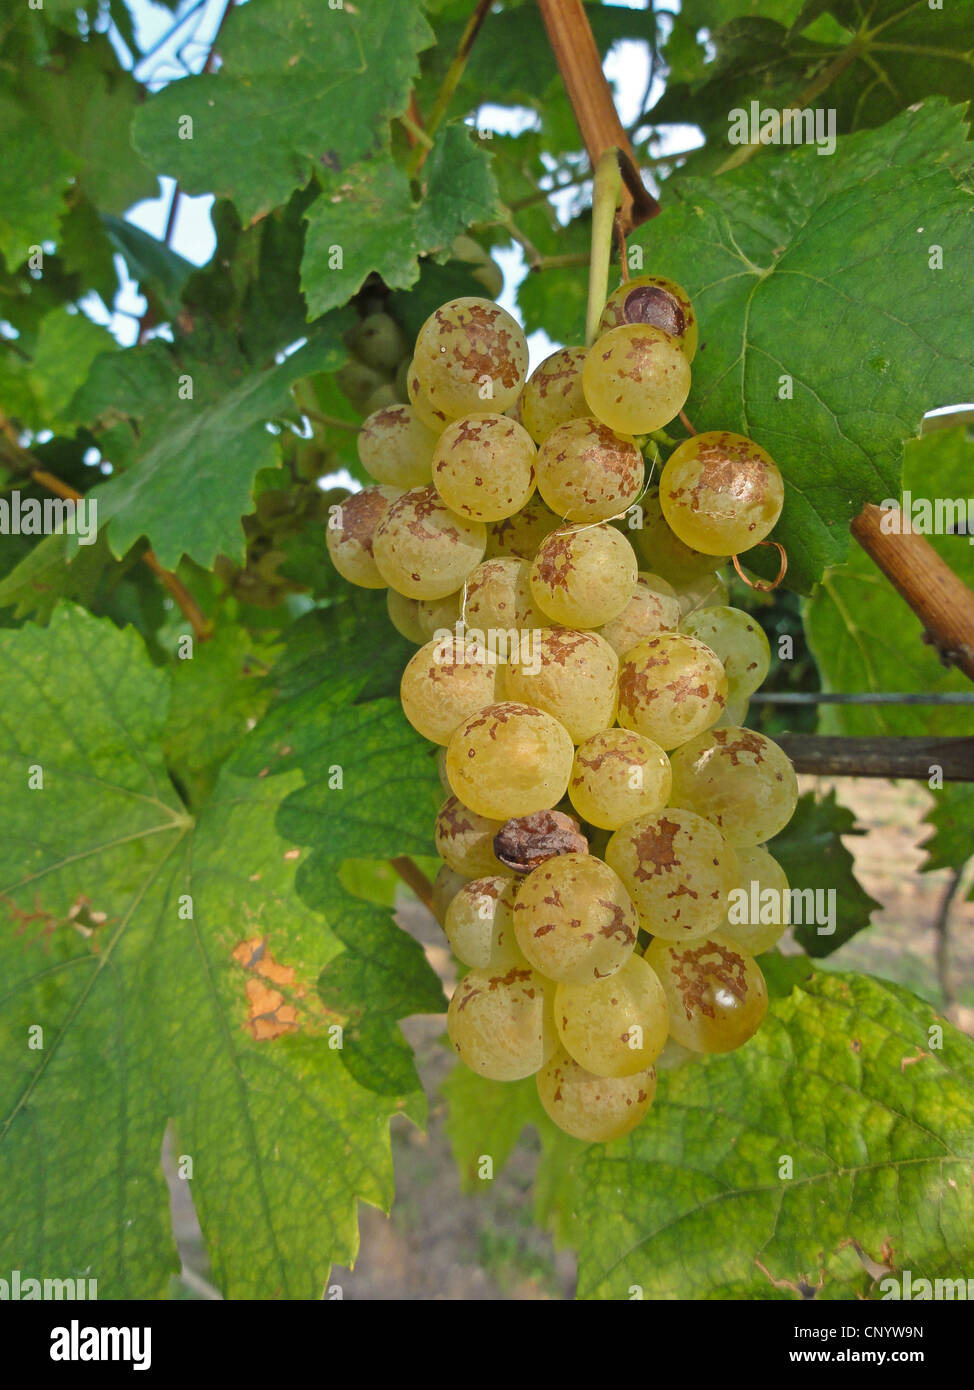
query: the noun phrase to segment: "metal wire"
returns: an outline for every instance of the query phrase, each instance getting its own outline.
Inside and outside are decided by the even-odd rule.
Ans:
[[[836,693],[814,692],[772,692],[757,692],[750,697],[751,702],[786,705],[848,704],[853,705],[974,705],[974,693]]]

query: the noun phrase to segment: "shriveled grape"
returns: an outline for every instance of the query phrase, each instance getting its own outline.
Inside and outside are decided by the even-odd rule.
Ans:
[[[624,323],[652,325],[665,331],[678,342],[688,361],[692,362],[697,349],[698,329],[696,317],[688,293],[676,282],[659,275],[643,275],[629,279],[609,294],[598,327],[600,336]]]

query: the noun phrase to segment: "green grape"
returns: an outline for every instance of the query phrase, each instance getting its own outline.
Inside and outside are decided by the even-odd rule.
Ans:
[[[425,391],[421,386],[418,375],[415,370],[415,363],[413,359],[407,368],[406,379],[408,401],[423,424],[438,436],[449,422],[451,417],[433,405]]]
[[[482,816],[503,820],[554,807],[566,793],[574,752],[570,736],[556,719],[539,709],[524,704],[507,701],[489,706],[463,723],[452,736],[447,750],[447,772],[453,792]]]
[[[486,289],[491,299],[496,299],[503,290],[504,278],[501,268],[478,242],[464,233],[454,238],[451,248],[451,259],[465,263],[472,267],[471,273]]]
[[[655,972],[641,955],[630,954],[623,965],[610,978],[592,983],[558,983],[554,995],[554,1015],[561,1043],[575,1061],[590,1072],[603,1077],[630,1076],[651,1066],[664,1046],[669,1028],[667,1004],[662,985]]]
[[[790,910],[789,887],[787,876],[780,865],[763,846],[739,848],[736,852],[739,868],[738,892],[730,899],[726,920],[720,931],[754,957],[768,951],[776,945],[788,925]]]
[[[560,1046],[558,1050],[539,1070],[536,1077],[537,1090],[542,1106],[550,1118],[563,1132],[586,1142],[606,1142],[622,1137],[638,1125],[650,1109],[656,1091],[656,1071],[652,1067],[625,1077],[601,1077],[586,1071]]]
[[[468,415],[448,425],[437,441],[432,464],[432,475],[437,489],[444,501],[458,514],[480,521],[497,521],[513,515],[523,507],[534,491],[536,448],[527,431],[515,421],[501,414],[477,413]]]
[[[696,811],[716,824],[733,846],[750,847],[769,841],[787,824],[795,810],[798,794],[797,779],[791,762],[778,745],[760,733],[738,726],[710,730],[690,740],[672,756],[673,799],[680,805]]]
[[[347,347],[365,364],[382,373],[394,373],[404,356],[408,355],[408,345],[401,329],[395,319],[383,312],[373,312],[357,322],[346,336]]]
[[[420,625],[418,614],[419,601],[399,593],[390,587],[387,591],[387,611],[391,622],[398,632],[409,641],[419,646],[423,645],[428,639]]]
[[[490,300],[474,297],[460,297],[441,306],[425,321],[417,337],[414,358],[414,372],[432,407],[454,419],[483,409],[486,401],[491,401],[495,411],[502,412],[515,402],[525,379],[529,351],[523,331],[509,313]]]
[[[752,693],[763,683],[770,666],[770,647],[763,629],[751,615],[737,608],[720,605],[700,608],[682,620],[681,630],[703,642],[718,655],[728,679],[728,699],[737,700]]]
[[[630,279],[622,284],[608,296],[598,327],[600,337],[610,330],[623,324],[649,324],[665,331],[678,342],[688,361],[692,362],[697,349],[698,331],[696,317],[688,294],[678,283],[661,276],[645,275]]]
[[[452,637],[430,641],[414,654],[404,670],[400,688],[401,703],[407,719],[422,736],[436,743],[446,745],[456,728],[473,714],[493,702],[495,694],[496,657],[482,646]]]
[[[637,923],[634,907],[617,875],[602,861],[585,853],[563,853],[546,860],[522,880],[514,906],[514,922],[517,944],[529,963],[548,980],[590,984],[616,974],[631,956],[636,943]]]
[[[674,533],[664,517],[657,488],[647,492],[641,500],[643,526],[632,531],[632,541],[645,567],[664,577],[679,590],[703,575],[711,575],[721,562],[711,555],[705,554],[686,545]]]
[[[488,525],[486,558],[517,558],[532,561],[543,540],[560,526],[561,521],[535,494],[518,513]]]
[[[624,512],[638,497],[643,485],[644,470],[642,456],[630,437],[621,436],[588,415],[557,426],[544,440],[537,455],[537,488],[547,505],[557,514],[573,521],[586,522],[607,520]]]
[[[363,401],[361,409],[367,417],[383,409],[391,408],[402,403],[401,397],[394,384],[389,382],[383,382],[380,386],[376,387]]]
[[[572,804],[583,820],[602,829],[617,830],[628,822],[661,809],[668,802],[671,786],[670,760],[658,744],[638,733],[626,729],[610,728],[583,742],[576,751],[569,791]]]
[[[446,745],[440,745],[437,750],[437,770],[441,785],[448,794],[452,795],[446,769]]]
[[[644,434],[662,428],[680,412],[689,394],[691,376],[689,364],[677,340],[661,329],[644,324],[623,324],[600,337],[588,353],[583,369],[583,389],[592,413],[612,429],[624,434]]]
[[[451,795],[440,808],[435,823],[434,836],[437,853],[451,869],[469,879],[508,873],[494,853],[494,838],[502,828],[503,820],[487,818],[478,814],[462,803],[455,795]]]
[[[680,444],[667,461],[660,479],[660,503],[669,526],[685,544],[705,553],[721,556],[743,552],[764,539],[777,522],[784,503],[783,475],[768,454],[750,439],[727,431],[715,431],[696,435]]]
[[[406,491],[391,505],[375,531],[373,546],[375,564],[385,583],[407,596],[422,599],[444,598],[458,590],[466,578],[482,559],[487,536],[482,523],[458,516],[447,507],[433,486]]]
[[[447,864],[443,862],[434,880],[432,891],[432,912],[439,925],[444,928],[447,911],[451,903],[464,885],[471,881],[467,876],[459,873]]]
[[[704,643],[682,633],[663,633],[644,640],[625,653],[620,667],[618,721],[622,727],[636,730],[669,751],[716,723],[724,707],[727,691],[727,679],[718,658]]]
[[[726,582],[719,573],[709,572],[679,585],[676,595],[681,613],[681,620],[703,608],[727,606],[729,598],[729,590]],[[712,563],[714,557],[709,557]]]
[[[514,928],[515,882],[512,876],[493,875],[472,880],[462,886],[448,906],[443,925],[454,954],[463,964],[474,968],[505,969],[511,966],[524,967],[528,964],[518,947]]]
[[[699,1055],[678,1043],[670,1036],[655,1063],[657,1072],[677,1070],[688,1063],[699,1059]]]
[[[483,561],[467,578],[464,610],[467,626],[483,632],[491,630],[518,633],[545,626],[548,621],[534,603],[530,586],[530,564],[525,560],[514,558],[496,558]]]
[[[432,459],[437,437],[419,418],[411,406],[399,404],[376,411],[365,419],[357,439],[358,455],[364,469],[379,482],[406,489],[429,485],[432,479]]]
[[[750,701],[749,696],[745,695],[732,698],[729,694],[725,708],[720,718],[713,727],[718,728],[736,727],[746,725]]]
[[[582,390],[581,373],[587,351],[584,347],[565,347],[558,350],[545,359],[528,378],[521,396],[522,421],[536,443],[540,445],[554,429],[570,420],[590,413]]]
[[[679,603],[671,586],[659,576],[641,572],[631,598],[623,611],[599,629],[599,633],[613,648],[620,657],[641,641],[662,632],[675,630],[679,626],[680,616]]]
[[[446,1021],[450,1040],[461,1060],[475,1073],[497,1081],[513,1081],[534,1074],[554,1052],[557,1040],[551,1017],[551,1003],[546,997],[545,983],[539,975],[529,969],[514,965],[509,967],[472,969],[458,984],[449,1005]]]
[[[420,646],[434,638],[454,630],[459,619],[463,594],[462,590],[438,599],[427,600],[410,598],[390,588],[387,592],[387,610],[394,627],[408,640]]]
[[[692,940],[717,930],[724,921],[728,892],[737,885],[737,858],[722,834],[708,820],[692,811],[670,807],[623,824],[612,836],[606,850],[606,860],[620,877],[635,905],[641,926],[655,936],[671,940]]]
[[[576,528],[562,528],[543,539],[533,562],[530,581],[533,599],[551,621],[568,627],[586,629],[600,627],[620,614],[632,596],[638,576],[636,557],[630,544],[621,533],[604,522]]]
[[[350,358],[335,374],[335,379],[342,392],[356,409],[366,413],[365,404],[373,392],[379,387],[387,384],[384,375],[355,358]]]
[[[379,569],[375,555],[376,531],[387,517],[393,504],[404,495],[397,488],[381,485],[363,489],[346,497],[340,504],[332,507],[326,530],[326,545],[333,564],[343,578],[357,586],[374,589],[385,587],[388,582]]]
[[[668,1006],[671,1037],[682,1046],[696,1053],[721,1053],[731,1051],[747,1042],[760,1025],[767,1011],[767,989],[761,970],[751,956],[723,934],[715,934],[702,941],[675,943],[658,939],[651,942],[644,955],[661,980]]]
[[[618,657],[612,647],[594,632],[561,628],[543,627],[534,632],[532,641],[521,644],[519,650],[510,657],[504,677],[506,697],[544,710],[562,724],[574,742],[578,743],[611,726],[615,720],[617,697]]]

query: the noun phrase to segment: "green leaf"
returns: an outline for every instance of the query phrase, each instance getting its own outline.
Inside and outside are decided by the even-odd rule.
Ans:
[[[184,553],[209,567],[218,553],[241,559],[245,548],[239,518],[253,510],[253,484],[258,470],[278,464],[277,444],[265,423],[290,409],[290,385],[311,372],[336,368],[344,359],[342,315],[317,327],[309,342],[279,363],[259,371],[240,359],[222,342],[211,360],[178,357],[159,341],[123,352],[116,363],[102,356],[73,404],[76,419],[105,430],[132,414],[141,415],[137,434],[127,435],[128,468],[97,489],[100,523],[111,521],[110,540],[114,554],[122,555],[144,534],[165,567],[175,568]],[[187,377],[192,381],[192,398],[186,399]]]
[[[226,67],[218,74],[195,76],[168,85],[148,101],[136,116],[132,132],[136,146],[158,172],[174,175],[186,191],[232,198],[245,226],[283,202],[318,169],[345,169],[388,148],[388,122],[406,109],[417,68],[417,53],[433,40],[417,0],[397,0],[396,5],[364,4],[336,9],[307,0],[266,0],[261,4],[235,9],[221,34],[220,49]],[[180,134],[180,121],[192,118],[192,139]]]
[[[638,231],[632,240],[645,245],[645,268],[674,277],[692,293],[702,332],[687,413],[698,430],[731,429],[750,435],[770,451],[785,475],[786,498],[783,516],[773,534],[789,551],[789,583],[806,592],[827,565],[844,560],[848,544],[847,523],[866,501],[880,501],[898,489],[903,440],[917,433],[924,410],[967,398],[974,361],[961,327],[974,310],[974,284],[963,270],[973,244],[968,196],[956,183],[945,165],[964,156],[965,127],[958,112],[933,103],[902,115],[881,130],[843,139],[832,159],[821,159],[810,147],[721,176],[719,188],[688,177],[675,190],[681,200]],[[934,242],[943,248],[945,270],[930,270],[928,248]],[[778,397],[783,375],[793,380],[793,400]]]
[[[0,633],[5,704],[19,711],[2,736],[6,829],[0,849],[0,940],[5,988],[0,1010],[0,1172],[9,1203],[0,1248],[7,1265],[97,1276],[100,1297],[162,1297],[177,1260],[159,1154],[167,1124],[173,1122],[178,1152],[192,1160],[192,1193],[216,1281],[228,1298],[319,1298],[331,1260],[351,1264],[357,1251],[356,1198],[387,1208],[393,1194],[387,1120],[398,1106],[356,1085],[329,1042],[335,1018],[316,999],[315,978],[339,947],[328,927],[293,892],[299,854],[276,836],[272,824],[281,797],[295,785],[295,773],[273,782],[224,776],[196,826],[175,798],[160,752],[170,678],[149,664],[138,636],[62,606],[47,627]],[[28,786],[39,768],[44,790]]]
[[[741,1050],[661,1074],[657,1099],[645,1122],[625,1141],[591,1148],[582,1165],[579,1193],[579,1297],[629,1300],[636,1285],[646,1299],[800,1299],[807,1288],[819,1299],[880,1298],[881,1293],[859,1257],[925,1277],[954,1276],[974,1259],[974,1190],[969,1179],[974,1146],[974,1044],[905,990],[864,977],[814,973],[785,1000],[776,1000],[758,1034]],[[943,1027],[943,1049],[931,1045],[931,1026]],[[781,1176],[784,1157],[792,1159],[793,1176]]]
[[[804,606],[805,632],[820,672],[823,690],[848,693],[899,692],[915,693],[970,692],[970,684],[958,670],[945,668],[932,647],[923,640],[923,626],[862,549],[853,546],[846,564],[828,572],[816,594]],[[936,500],[958,500],[960,521],[965,520],[974,469],[974,448],[962,427],[935,431],[906,445],[901,490],[895,489],[883,501],[917,507],[929,502],[931,518],[936,521]],[[820,708],[819,732],[855,736],[963,735],[971,732],[971,711],[962,707],[902,705],[827,705]],[[931,534],[926,538],[966,584],[974,585],[974,548],[965,534]],[[917,527],[924,525],[923,511],[917,512]]]
[[[809,955],[816,957],[828,955],[870,924],[870,915],[882,905],[868,895],[855,877],[853,857],[842,841],[841,836],[863,834],[850,810],[838,803],[833,790],[817,798],[811,791],[800,796],[792,821],[770,844],[770,851],[785,871],[792,889],[811,892],[812,898],[803,900],[816,906],[828,903],[828,898],[819,895],[835,892],[834,920],[830,923],[804,922],[793,929],[795,937]]]
[[[39,623],[47,623],[61,599],[68,598],[95,608],[104,575],[114,562],[104,532],[99,534],[94,544],[79,545],[75,537],[66,532],[44,535],[0,581],[0,608],[13,606],[15,618],[33,617]]]
[[[422,204],[414,205],[405,172],[390,159],[375,160],[341,175],[323,176],[324,191],[307,212],[308,232],[301,280],[312,316],[344,303],[359,290],[370,272],[379,274],[390,290],[410,289],[420,277],[419,254],[448,251],[454,237],[472,222],[491,219],[496,213],[497,194],[486,151],[475,146],[465,126],[447,126],[438,136],[424,169],[426,193]]]
[[[974,785],[967,783],[947,783],[935,792],[935,804],[924,820],[934,826],[934,835],[923,844],[929,857],[923,868],[924,872],[946,868],[961,869],[974,852],[971,841],[971,826],[974,822]]]
[[[113,353],[117,347],[110,333],[78,311],[58,310],[42,319],[33,356],[32,380],[38,403],[38,426],[57,429],[67,423],[66,411],[75,392],[85,380],[95,358],[104,353]]]
[[[48,132],[36,123],[28,112],[8,97],[0,94],[0,126],[4,131],[5,153],[0,165],[0,250],[9,268],[13,270],[25,261],[33,248],[54,236],[63,207],[62,195],[76,164],[66,151],[51,143]]]
[[[420,1090],[411,1053],[404,1049],[396,1020],[409,1012],[443,1012],[442,988],[418,943],[396,926],[387,910],[352,896],[339,880],[343,862],[350,858],[388,859],[401,855],[430,853],[438,778],[427,747],[404,720],[397,695],[398,677],[411,647],[390,631],[382,593],[361,593],[303,618],[289,631],[284,657],[275,673],[278,698],[233,765],[242,771],[264,775],[299,767],[305,783],[289,795],[281,807],[278,824],[283,836],[313,850],[299,874],[298,888],[309,904],[325,914],[347,949],[330,964],[320,980],[321,997],[329,1008],[341,1007],[352,1018],[340,1058],[362,1084],[383,1094]]]
[[[181,292],[194,266],[164,243],[127,220],[111,216],[102,216],[102,222],[112,247],[124,258],[130,276],[138,283],[143,294],[151,290],[156,292],[172,312],[178,304]]]

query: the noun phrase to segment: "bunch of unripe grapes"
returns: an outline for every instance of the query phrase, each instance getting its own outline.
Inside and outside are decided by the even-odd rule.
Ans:
[[[497,1081],[535,1076],[542,1105],[558,1126],[585,1141],[613,1140],[638,1124],[654,1100],[657,1067],[734,1049],[750,1039],[765,1015],[768,994],[756,956],[774,946],[785,927],[786,875],[764,846],[790,820],[798,795],[793,767],[777,744],[744,725],[748,701],[770,667],[768,639],[748,613],[729,606],[719,566],[768,535],[783,508],[783,483],[775,462],[751,439],[724,431],[693,435],[671,450],[656,487],[647,490],[643,449],[658,458],[651,436],[679,414],[687,397],[698,329],[690,299],[672,280],[648,275],[624,283],[608,297],[595,345],[556,350],[526,379],[527,344],[518,323],[493,301],[468,297],[445,303],[422,326],[407,375],[409,404],[379,408],[365,422],[359,438],[360,460],[376,484],[348,497],[328,522],[327,543],[338,571],[354,584],[385,589],[392,624],[419,648],[401,676],[402,709],[418,732],[438,746],[446,798],[435,821],[435,841],[443,862],[434,887],[434,910],[464,972],[448,1008],[448,1032],[457,1054],[473,1071]],[[780,913],[731,911],[732,891],[741,887],[750,901],[783,903]]]

